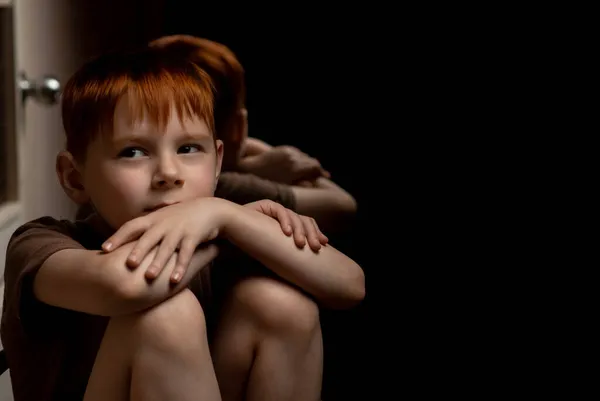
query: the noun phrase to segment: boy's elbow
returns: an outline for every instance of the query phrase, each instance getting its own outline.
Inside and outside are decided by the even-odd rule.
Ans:
[[[359,271],[353,279],[348,281],[345,287],[338,297],[334,300],[329,300],[328,305],[333,309],[350,309],[359,305],[364,299],[366,295],[364,272],[359,267]]]
[[[359,267],[359,272],[356,278],[353,279],[348,293],[348,298],[351,305],[355,306],[361,303],[364,299],[366,295],[365,282],[364,272]]]

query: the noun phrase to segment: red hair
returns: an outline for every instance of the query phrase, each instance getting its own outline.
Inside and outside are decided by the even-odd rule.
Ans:
[[[190,60],[210,75],[215,89],[215,125],[217,137],[226,142],[231,139],[228,135],[231,128],[229,124],[236,119],[236,115],[245,105],[246,88],[243,68],[233,52],[227,46],[205,39],[187,35],[172,35],[157,39],[149,43],[149,47],[165,50],[166,57],[173,56],[179,56]]]
[[[196,116],[205,120],[209,128],[214,132],[213,101],[213,88],[211,80],[207,73],[193,63],[183,59],[168,59],[149,48],[133,52],[116,52],[102,55],[82,66],[68,81],[62,94],[62,118],[67,140],[67,150],[73,154],[76,159],[83,160],[88,144],[100,133],[104,134],[112,133],[115,108],[121,97],[128,94],[130,113],[132,124],[147,116],[157,127],[164,127],[169,120],[171,109],[174,105],[180,119]]]

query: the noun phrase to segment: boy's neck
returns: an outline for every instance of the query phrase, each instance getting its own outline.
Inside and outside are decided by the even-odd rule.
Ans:
[[[85,223],[87,224],[104,240],[112,235],[116,230],[109,226],[109,224],[95,211],[88,216],[88,217],[84,219]]]

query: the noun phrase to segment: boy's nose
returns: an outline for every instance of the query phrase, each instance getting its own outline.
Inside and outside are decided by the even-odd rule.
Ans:
[[[156,189],[163,189],[174,188],[183,186],[184,181],[182,179],[171,177],[163,177],[163,179],[158,179],[153,182],[153,187]]]
[[[175,163],[170,162],[166,160],[160,163],[153,178],[152,183],[153,188],[158,189],[164,189],[180,187],[184,185],[184,180],[179,171]]]

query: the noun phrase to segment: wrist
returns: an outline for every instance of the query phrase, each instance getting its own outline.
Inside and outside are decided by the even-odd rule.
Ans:
[[[248,208],[229,201],[224,201],[220,208],[219,215],[220,226],[219,231],[219,236],[229,240],[234,236],[236,231],[240,232],[240,227],[239,223],[244,219],[244,215],[248,213]]]
[[[217,231],[217,236],[227,236],[228,230],[230,229],[232,221],[235,217],[238,208],[242,207],[227,200],[220,198],[212,197],[214,198],[203,198],[206,199],[210,199],[209,204],[203,206],[211,209],[216,220],[215,219],[214,225]]]

